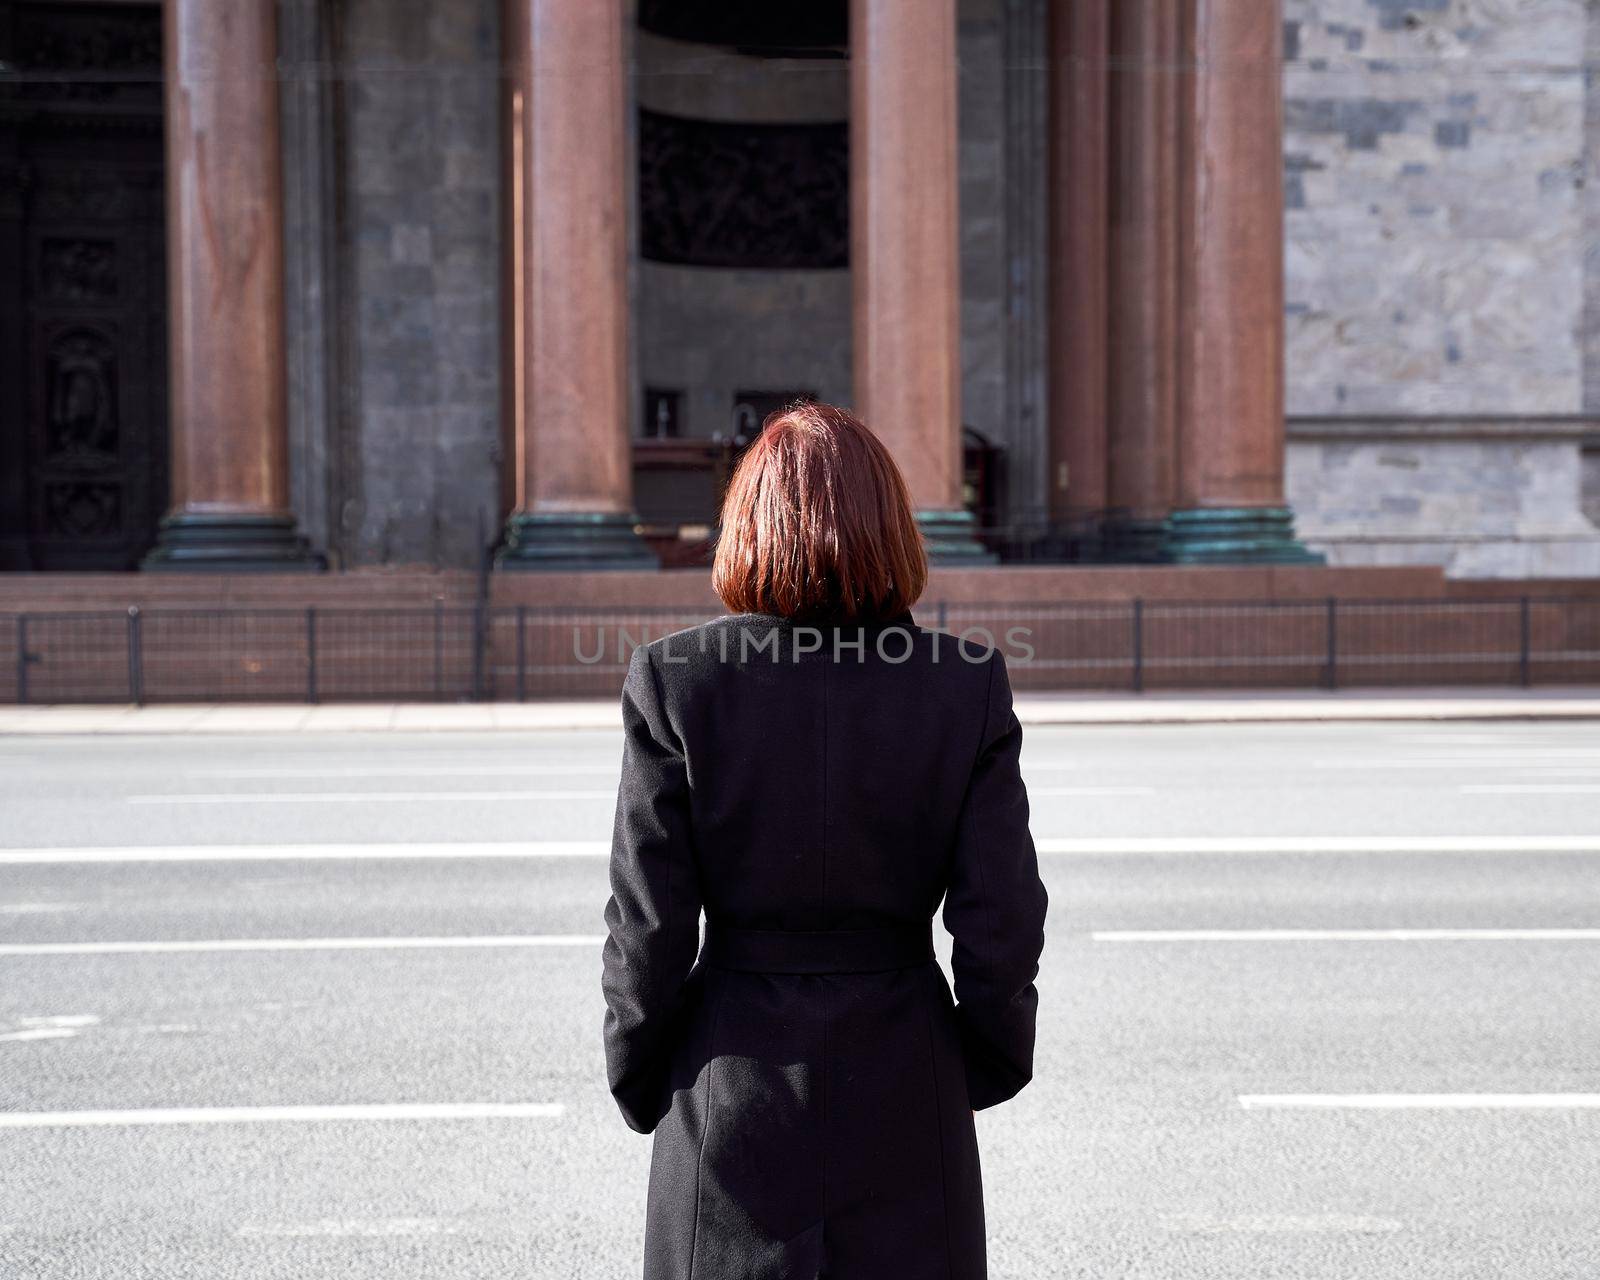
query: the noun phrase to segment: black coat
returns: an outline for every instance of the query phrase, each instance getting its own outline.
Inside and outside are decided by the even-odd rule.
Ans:
[[[1019,762],[1021,736],[1002,654],[915,627],[909,614],[873,628],[808,629],[766,614],[731,615],[633,651],[623,694],[624,760],[614,831],[603,977],[608,1083],[630,1127],[654,1136],[645,1239],[646,1280],[829,1277],[833,1280],[971,1280],[986,1274],[983,1200],[972,1112],[1011,1098],[1030,1080],[1046,895],[1038,874]],[[933,956],[928,932],[941,900],[953,945],[955,1001]]]

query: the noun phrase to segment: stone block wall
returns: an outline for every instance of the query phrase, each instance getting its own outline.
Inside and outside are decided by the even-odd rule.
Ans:
[[[1288,488],[1302,534],[1339,564],[1433,563],[1458,576],[1563,575],[1600,573],[1600,532],[1585,514],[1582,441],[1600,406],[1600,286],[1600,112],[1585,64],[1600,39],[1600,8],[1583,0],[1285,0],[1285,117]]]
[[[1584,221],[1587,146],[1583,54],[1592,8],[1577,0],[1286,0],[1285,130],[1289,412],[1293,414],[1569,414],[1581,411],[1584,376]]]
[[[1289,425],[1287,492],[1301,536],[1340,566],[1437,564],[1453,577],[1563,577],[1600,575],[1600,537],[1582,509],[1580,451],[1584,420],[1388,419],[1301,419]]]
[[[1009,445],[1006,417],[1006,190],[1005,7],[1000,0],[965,0],[958,4],[958,185],[961,309],[962,419],[990,439]]]
[[[418,564],[471,568],[477,562],[480,518],[491,534],[498,519],[500,234],[499,7],[495,0],[344,0],[338,7],[337,50],[341,75],[339,244],[341,320],[339,432],[342,466],[329,548],[344,565]]]

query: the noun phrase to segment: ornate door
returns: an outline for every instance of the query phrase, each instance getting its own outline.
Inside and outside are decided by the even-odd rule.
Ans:
[[[152,541],[167,498],[165,291],[160,9],[153,5],[0,3],[0,56],[23,73],[0,108],[0,275],[11,275],[0,322],[0,468],[0,568],[115,570],[133,567]]]

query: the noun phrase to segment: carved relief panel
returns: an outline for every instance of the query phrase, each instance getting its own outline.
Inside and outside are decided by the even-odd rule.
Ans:
[[[16,198],[0,205],[0,267],[13,262],[15,285],[0,302],[0,467],[0,567],[44,569],[131,569],[151,542],[167,500],[165,285],[159,7],[152,5],[0,4],[0,56],[29,73],[0,110],[0,165]]]

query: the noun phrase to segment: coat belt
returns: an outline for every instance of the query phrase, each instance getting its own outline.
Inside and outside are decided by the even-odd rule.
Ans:
[[[730,927],[708,920],[700,960],[705,966],[745,972],[788,974],[864,973],[911,967],[934,961],[931,920],[919,924],[873,929],[809,931],[767,930]]]

